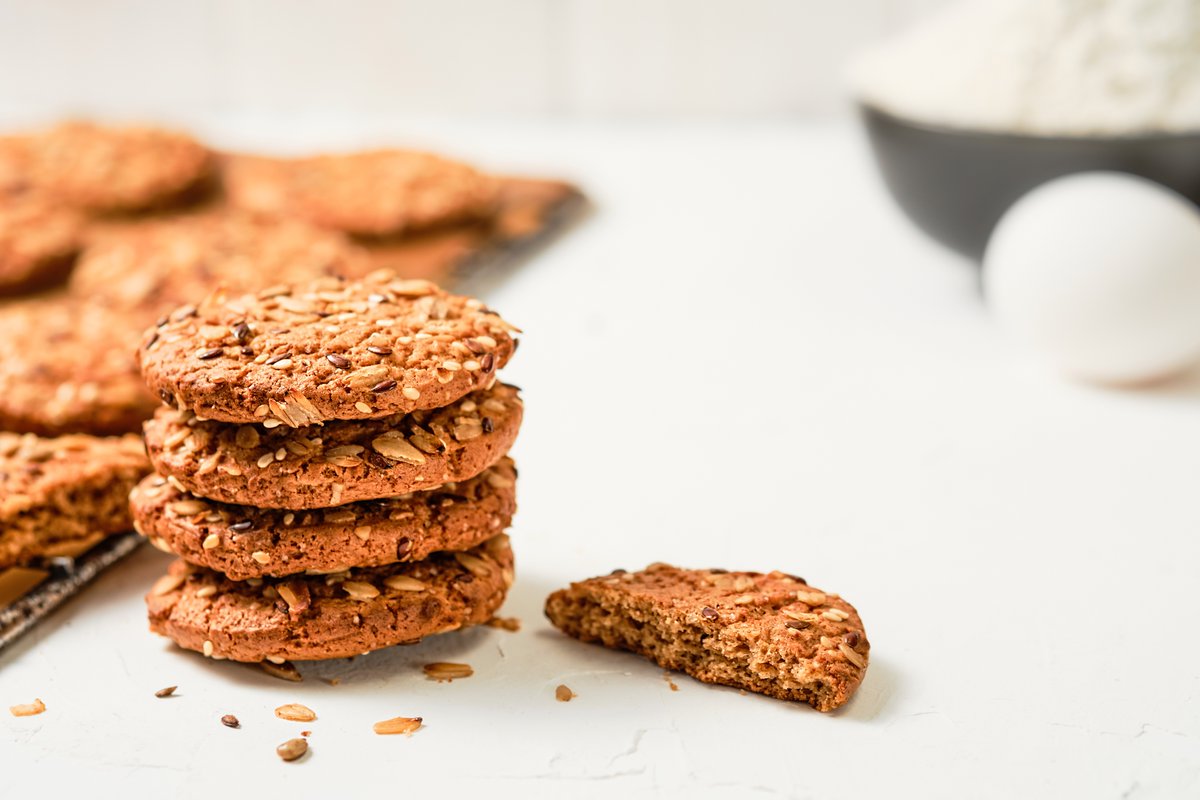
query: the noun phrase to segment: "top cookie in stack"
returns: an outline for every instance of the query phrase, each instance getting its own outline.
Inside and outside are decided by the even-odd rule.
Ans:
[[[445,406],[495,382],[496,370],[505,365],[515,349],[514,329],[479,300],[448,294],[426,280],[400,280],[384,270],[359,282],[319,281],[295,292],[285,285],[233,300],[216,293],[199,306],[176,310],[149,334],[140,355],[143,377],[164,401],[206,419],[239,423],[278,423],[298,427],[333,420],[374,419]]]

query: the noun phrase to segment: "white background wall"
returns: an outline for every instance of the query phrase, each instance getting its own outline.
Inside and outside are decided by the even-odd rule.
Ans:
[[[841,76],[847,55],[947,0],[394,0],[0,0],[0,117],[11,123],[75,113],[182,120],[224,115],[336,114],[374,116],[417,114],[558,115],[576,117],[689,116],[769,117],[832,112],[844,103]]]

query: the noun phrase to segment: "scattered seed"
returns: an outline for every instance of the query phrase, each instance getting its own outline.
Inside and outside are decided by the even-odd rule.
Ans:
[[[449,662],[436,662],[425,665],[423,669],[428,678],[439,681],[451,681],[455,679],[467,678],[473,675],[473,670],[469,665]]]
[[[568,702],[572,699],[577,696],[569,687],[564,684],[561,684],[556,687],[555,694],[556,700],[560,702]]]
[[[278,718],[290,721],[305,722],[310,722],[317,719],[316,713],[306,706],[301,704],[293,703],[283,705],[275,709],[275,714]]]
[[[237,729],[241,727],[240,722],[237,717],[231,714],[223,715],[220,720],[223,725],[227,727]]]
[[[294,682],[302,682],[302,676],[296,668],[291,662],[282,659],[279,663],[274,663],[270,661],[265,661],[259,662],[258,666],[267,674],[279,679]]]
[[[390,719],[375,723],[373,729],[376,734],[383,735],[392,735],[401,734],[410,735],[420,729],[424,719],[420,717],[397,717]]]
[[[177,686],[169,686],[155,692],[155,697],[160,698],[166,698],[172,696],[178,688]]]
[[[306,740],[302,738],[294,738],[283,743],[276,748],[276,752],[279,757],[286,762],[290,762],[295,761],[305,755],[308,751],[308,744]]]
[[[30,703],[14,705],[10,707],[10,713],[14,716],[18,717],[33,716],[43,713],[46,709],[44,702],[39,698]]]
[[[351,361],[340,355],[331,353],[326,355],[326,360],[338,369],[349,369],[351,366]]]

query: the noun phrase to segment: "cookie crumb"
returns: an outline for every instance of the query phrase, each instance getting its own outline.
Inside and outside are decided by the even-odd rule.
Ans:
[[[390,719],[375,723],[373,727],[374,732],[379,735],[388,735],[403,734],[411,736],[415,732],[422,727],[423,717],[397,717]]]
[[[494,617],[486,623],[489,627],[497,628],[511,632],[519,632],[521,624],[519,619],[515,617]]]
[[[281,744],[276,748],[276,752],[279,757],[286,762],[291,762],[301,758],[308,752],[308,744],[306,740],[302,738],[293,738]]]
[[[467,678],[474,674],[473,670],[469,665],[449,662],[436,662],[425,665],[423,669],[428,678],[439,681],[452,681],[457,678]]]
[[[291,704],[286,704],[276,708],[274,713],[278,718],[290,721],[310,722],[317,719],[317,715],[313,710],[302,704],[293,703]]]
[[[177,686],[169,686],[155,692],[155,697],[160,698],[164,698],[172,696],[178,688]]]
[[[241,727],[240,722],[237,717],[231,714],[227,714],[222,716],[220,720],[223,725],[227,727],[236,729]]]
[[[331,677],[333,678],[324,679],[326,683],[330,686],[337,686],[341,684],[341,679],[337,677]]]
[[[572,699],[577,696],[569,687],[564,684],[561,684],[556,687],[555,694],[556,700],[560,702],[568,702]]]
[[[673,680],[671,676],[671,672],[669,671],[664,671],[663,676],[664,681],[666,682],[672,692],[676,692],[679,691],[679,687]]]
[[[18,717],[33,716],[43,713],[46,709],[44,702],[39,698],[30,703],[14,705],[10,707],[10,713],[14,716]]]

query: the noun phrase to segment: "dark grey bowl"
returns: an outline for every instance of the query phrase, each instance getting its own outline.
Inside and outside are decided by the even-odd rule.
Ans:
[[[1049,137],[975,132],[913,123],[866,105],[859,107],[877,165],[890,192],[906,215],[920,228],[940,242],[978,262],[991,233],[1004,212],[1027,191],[1055,177],[1091,170],[1119,171],[1142,176],[1171,188],[1200,206],[1200,134],[1159,134],[1125,137]]]

